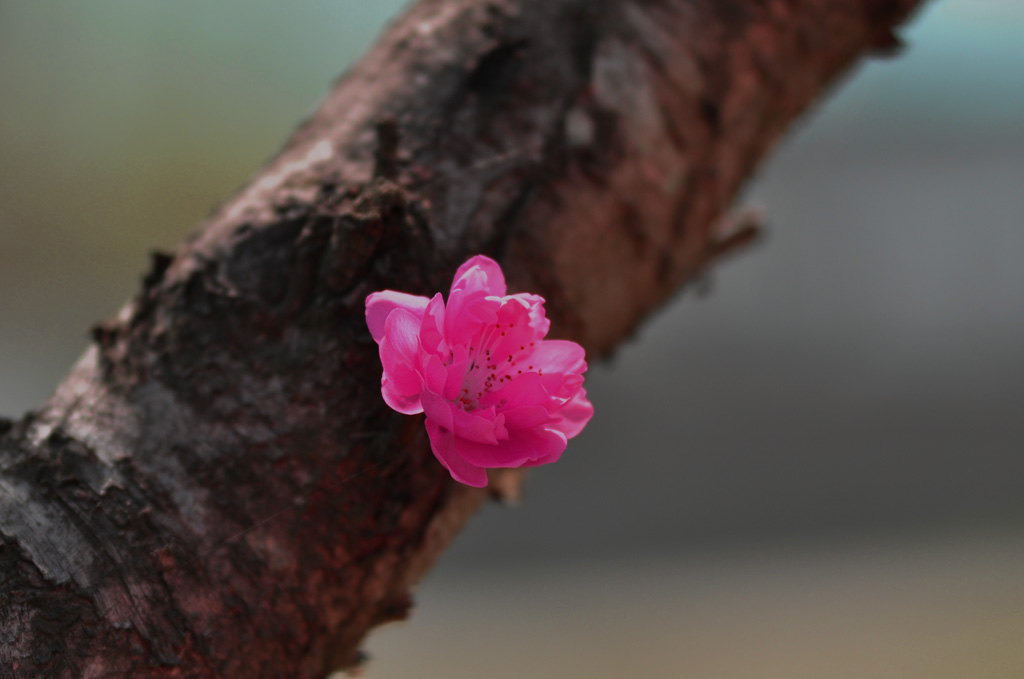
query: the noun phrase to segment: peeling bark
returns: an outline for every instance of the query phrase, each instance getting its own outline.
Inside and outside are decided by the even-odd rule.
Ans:
[[[172,255],[157,254],[137,296],[113,319],[94,328],[92,345],[49,401],[21,421],[0,423],[0,677],[318,677],[358,661],[358,643],[371,626],[407,615],[411,589],[487,494],[455,483],[432,457],[420,419],[391,413],[379,397],[380,362],[363,320],[363,299],[372,290],[391,288],[425,295],[446,287],[455,268],[469,254],[483,252],[501,260],[513,288],[547,296],[554,336],[571,337],[595,355],[607,354],[652,310],[753,232],[720,227],[730,200],[786,126],[859,57],[898,45],[893,29],[917,3],[910,0],[421,0],[396,22],[249,186],[225,204]],[[491,486],[515,493],[518,473],[498,472]]]

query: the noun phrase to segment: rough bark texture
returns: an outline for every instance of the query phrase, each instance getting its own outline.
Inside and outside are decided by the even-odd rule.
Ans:
[[[893,30],[917,0],[423,0],[399,19],[247,189],[228,202],[172,256],[157,255],[139,293],[114,319],[95,328],[94,343],[50,400],[24,420],[0,423],[0,677],[318,677],[357,661],[359,641],[372,625],[406,615],[412,586],[487,494],[453,483],[430,453],[420,418],[392,414],[380,400],[377,352],[363,322],[363,300],[368,292],[388,287],[423,294],[446,288],[455,267],[470,253],[485,252],[502,261],[513,287],[546,295],[555,336],[572,337],[597,356],[610,351],[648,313],[742,237],[715,231],[732,197],[779,134],[831,81],[864,54],[894,46]],[[499,488],[516,485],[507,472]]]

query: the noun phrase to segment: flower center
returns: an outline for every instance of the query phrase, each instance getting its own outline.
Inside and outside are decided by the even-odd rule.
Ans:
[[[479,408],[479,402],[485,395],[510,383],[518,376],[530,372],[540,372],[529,360],[535,349],[536,342],[532,340],[533,334],[526,323],[501,322],[483,327],[467,347],[469,360],[458,400],[461,407],[468,412]]]

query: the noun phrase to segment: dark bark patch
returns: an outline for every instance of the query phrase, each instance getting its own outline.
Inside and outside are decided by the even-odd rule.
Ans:
[[[173,255],[158,250],[150,251],[150,270],[142,279],[143,288],[148,291],[156,287],[163,279],[166,272],[173,260]]]
[[[528,43],[522,38],[501,44],[487,52],[480,58],[466,80],[466,91],[476,95],[481,104],[491,104],[499,102],[509,93],[510,87],[520,70],[522,54]]]
[[[202,271],[193,271],[183,284],[181,293],[184,304],[184,310],[198,318],[209,317],[215,310],[216,306],[214,298],[214,294],[207,284],[210,273]]]
[[[527,182],[522,185],[521,190],[509,203],[496,222],[494,232],[494,242],[488,243],[481,248],[480,252],[492,252],[500,259],[503,255],[508,243],[517,231],[521,216],[530,204],[536,194],[538,186],[537,182]]]
[[[708,126],[711,136],[716,137],[720,135],[722,130],[722,124],[720,108],[716,102],[708,98],[702,98],[700,101],[700,110],[702,118]]]
[[[601,186],[606,185],[608,169],[616,166],[618,160],[622,158],[625,152],[621,133],[618,113],[611,109],[601,107],[592,101],[583,108],[593,128],[593,138],[591,143],[576,149],[573,155],[580,168],[590,180]]]
[[[600,14],[599,9],[593,6],[599,3],[584,4],[584,5],[575,9],[568,24],[577,28],[570,37],[572,63],[579,77],[579,81],[585,83],[590,82],[593,70],[594,55],[599,39],[597,27],[597,18]]]
[[[407,592],[399,592],[394,596],[383,601],[377,610],[373,624],[374,626],[390,622],[395,622],[404,620],[409,617],[409,613],[413,605],[412,596]]]
[[[374,177],[380,179],[396,180],[399,170],[399,147],[401,139],[399,124],[394,118],[387,118],[378,122],[376,126],[377,144],[375,151]]]
[[[297,255],[295,245],[307,220],[299,217],[292,219],[284,219],[268,226],[253,231],[239,242],[223,270],[224,282],[245,301],[258,306],[272,308],[284,302],[289,289],[290,273]]]
[[[644,256],[650,249],[650,239],[644,227],[641,213],[631,201],[623,201],[620,206],[621,214],[619,222],[630,241],[637,256]]]
[[[113,346],[117,338],[118,325],[114,322],[109,321],[95,324],[89,329],[90,338],[102,349],[108,349]]]

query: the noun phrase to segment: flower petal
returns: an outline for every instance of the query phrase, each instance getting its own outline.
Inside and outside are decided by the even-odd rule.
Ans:
[[[541,456],[522,464],[521,467],[528,468],[557,462],[560,458],[566,447],[561,447],[563,448],[554,451],[546,455]]]
[[[525,406],[501,411],[505,418],[505,426],[509,429],[524,429],[545,426],[565,432],[560,425],[560,417],[551,414],[546,407],[540,406]]]
[[[558,422],[548,426],[561,432],[568,438],[572,438],[579,434],[593,416],[594,410],[593,406],[586,397],[586,391],[581,388],[572,399],[557,411]]]
[[[379,347],[379,353],[383,367],[382,394],[388,405],[400,412],[411,414],[421,412],[418,402],[421,386],[421,377],[419,371],[419,348],[418,335],[420,322],[412,313],[404,309],[395,309],[389,315],[385,323],[385,328]]]
[[[451,344],[469,344],[473,338],[479,334],[483,326],[494,323],[497,318],[497,310],[501,305],[501,299],[487,296],[483,291],[468,292],[461,290],[453,290],[449,296],[445,324],[446,337]]]
[[[422,392],[430,392],[436,395],[444,395],[445,385],[448,378],[448,373],[439,356],[430,354],[425,357],[425,361],[421,359],[422,374],[423,380],[421,386]]]
[[[448,344],[445,340],[444,326],[446,311],[444,300],[439,292],[430,299],[423,312],[420,333],[420,342],[423,350],[430,353],[446,355],[449,351]]]
[[[545,372],[540,381],[547,393],[564,403],[573,398],[582,386],[584,379],[582,375],[576,374],[566,374],[549,372]]]
[[[526,466],[540,459],[557,459],[567,446],[567,439],[562,432],[542,428],[509,431],[509,438],[494,445],[482,444],[456,437],[455,448],[459,456],[471,464],[483,467],[517,467]]]
[[[578,375],[584,373],[587,368],[584,349],[575,342],[564,340],[546,340],[538,344],[531,358],[535,365],[545,372]]]
[[[445,377],[443,389],[440,393],[448,400],[452,402],[458,402],[461,397],[465,395],[464,386],[466,376],[470,364],[470,360],[465,345],[455,345],[452,350],[451,359],[447,366],[443,367],[445,371]]]
[[[449,431],[454,431],[455,427],[454,421],[453,408],[452,404],[446,400],[440,395],[429,390],[424,390],[421,396],[424,412],[428,421],[432,421],[442,428]]]
[[[533,371],[517,376],[501,388],[486,394],[480,401],[481,405],[485,407],[492,406],[499,407],[502,411],[525,407],[538,406],[547,408],[553,405],[553,400],[543,386],[539,375]]]
[[[488,481],[486,470],[467,461],[459,455],[456,449],[458,440],[452,431],[441,427],[436,423],[428,419],[425,424],[432,450],[435,456],[450,473],[455,480],[467,485],[475,487],[485,487]]]
[[[529,324],[538,338],[542,338],[546,336],[550,326],[550,320],[546,318],[544,306],[545,300],[542,296],[528,293],[520,293],[510,296],[510,298],[516,298],[526,305],[529,310]]]
[[[383,399],[387,405],[397,412],[408,415],[420,414],[423,410],[419,394],[411,395],[403,394],[392,386],[386,375],[383,375],[381,383],[381,390]]]
[[[386,321],[391,312],[397,309],[405,309],[418,318],[422,316],[423,312],[429,300],[427,298],[389,290],[371,293],[366,299],[366,309],[365,314],[367,325],[374,340],[380,342],[384,334]]]
[[[479,290],[484,292],[488,295],[500,297],[506,295],[506,285],[503,273],[498,264],[494,260],[482,255],[477,255],[466,261],[456,272],[451,289],[453,291],[460,289],[471,292]]]
[[[504,299],[494,326],[491,346],[493,359],[501,365],[517,362],[521,363],[532,357],[536,345],[540,344],[543,336],[532,327],[530,320],[530,308],[527,303],[514,296]]]
[[[482,410],[469,413],[457,408],[453,408],[455,426],[454,431],[457,437],[478,443],[489,445],[497,444],[497,429],[501,427],[502,432],[507,434],[503,429],[504,415],[496,416],[493,410]]]
[[[496,444],[499,438],[506,438],[508,435],[504,425],[504,415],[496,414],[493,408],[471,412],[466,412],[441,396],[424,389],[421,398],[426,417],[445,429],[453,431],[457,437],[478,443],[490,445]]]

